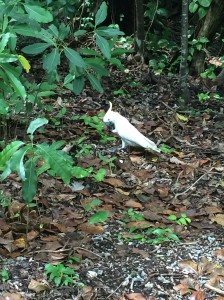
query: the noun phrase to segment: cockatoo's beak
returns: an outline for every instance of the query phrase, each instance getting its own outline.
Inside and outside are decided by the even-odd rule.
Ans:
[[[110,129],[114,129],[114,123],[110,121],[109,122],[105,122],[106,126]]]

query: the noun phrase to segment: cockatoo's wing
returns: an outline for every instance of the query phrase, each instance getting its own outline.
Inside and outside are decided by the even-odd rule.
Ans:
[[[157,152],[160,152],[160,150],[155,143],[146,137],[140,132],[124,117],[120,115],[117,115],[117,118],[115,122],[115,127],[125,146],[140,146],[147,149],[151,149]]]

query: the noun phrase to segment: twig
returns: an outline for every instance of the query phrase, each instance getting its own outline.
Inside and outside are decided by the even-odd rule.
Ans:
[[[125,282],[125,280],[123,280],[117,288],[110,294],[106,297],[106,299],[110,298],[113,294],[115,294],[118,289],[122,286],[123,282]]]
[[[224,295],[224,291],[220,289],[210,285],[211,284],[206,283],[205,286],[207,288],[211,290],[216,292],[217,293],[221,295]]]
[[[177,198],[177,197],[186,193],[192,189],[203,177],[211,172],[214,168],[214,166],[210,168],[207,172],[202,175],[189,187],[184,191],[175,195],[175,198]]]

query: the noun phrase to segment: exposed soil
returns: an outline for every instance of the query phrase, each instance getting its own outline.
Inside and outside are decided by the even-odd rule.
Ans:
[[[103,182],[97,182],[90,178],[79,180],[72,180],[70,185],[65,185],[58,179],[47,174],[41,175],[39,179],[38,193],[35,199],[37,205],[28,211],[22,201],[20,180],[17,174],[13,174],[0,185],[5,195],[9,195],[10,206],[0,206],[0,250],[1,268],[9,272],[9,280],[0,284],[1,299],[74,299],[78,300],[107,299],[122,300],[133,299],[137,300],[172,299],[224,299],[223,277],[224,242],[223,231],[224,222],[223,201],[224,181],[223,144],[223,130],[224,118],[222,104],[213,102],[201,106],[195,95],[198,90],[208,88],[208,83],[199,83],[196,89],[192,89],[192,102],[181,109],[178,105],[177,96],[177,79],[154,78],[144,69],[130,64],[128,75],[114,72],[112,76],[104,81],[105,95],[99,95],[87,88],[78,98],[65,91],[60,91],[56,99],[43,99],[55,104],[54,116],[65,104],[68,114],[60,119],[60,127],[51,122],[44,133],[37,133],[36,142],[50,142],[57,140],[75,141],[86,133],[89,138],[83,145],[92,145],[95,150],[89,156],[77,157],[78,146],[71,149],[69,154],[73,156],[76,165],[84,167],[107,168],[107,174]],[[160,146],[164,144],[174,150],[172,153],[155,154],[136,149],[115,153],[107,150],[120,143],[119,137],[115,142],[100,143],[100,138],[96,131],[80,121],[72,121],[71,116],[87,114],[93,116],[108,109],[108,101],[112,101],[114,108],[129,119],[140,131],[154,141]],[[44,268],[47,263],[61,263],[74,269],[79,277],[72,285],[58,287],[45,275]],[[131,219],[127,209],[144,215],[146,228],[170,228],[180,240],[159,241],[155,235],[146,236],[143,229],[132,233],[128,230],[134,226],[140,227],[141,221]],[[106,210],[111,215],[107,221],[93,225],[87,222],[96,210]],[[179,218],[184,214],[192,221],[189,225],[179,225],[174,221],[167,220],[169,215],[175,215]],[[94,198],[101,200],[101,205],[87,212],[83,209]],[[24,129],[19,122],[14,131],[18,139],[24,138]],[[113,96],[113,91],[122,89],[126,95]],[[74,256],[80,258],[80,264],[67,260]],[[103,165],[98,153],[103,154],[108,161]],[[109,161],[112,156],[117,157],[109,167]],[[142,234],[145,238],[135,237],[137,233]],[[79,283],[85,284],[83,289]],[[163,238],[170,236],[166,233]],[[134,81],[139,85],[132,85]]]

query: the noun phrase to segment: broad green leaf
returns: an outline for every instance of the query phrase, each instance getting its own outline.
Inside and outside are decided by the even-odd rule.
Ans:
[[[32,44],[22,48],[21,50],[25,53],[29,54],[36,55],[41,53],[51,46],[50,44],[46,43],[35,43],[33,44]]]
[[[108,41],[104,38],[100,36],[97,33],[96,35],[96,43],[100,50],[101,50],[105,57],[109,59],[111,56],[110,47]]]
[[[205,37],[200,37],[199,40],[200,43],[207,43],[210,41]]]
[[[75,167],[72,168],[71,175],[78,179],[81,179],[89,176],[90,174],[89,170],[84,169],[80,167],[75,166]]]
[[[17,55],[10,54],[6,53],[0,53],[0,63],[5,63],[14,62],[18,60],[18,59]]]
[[[52,24],[51,24],[48,29],[48,31],[54,35],[56,37],[58,37],[59,33],[59,32],[56,26]]]
[[[95,19],[95,26],[99,25],[100,24],[106,19],[107,15],[107,5],[105,1],[103,1],[99,9],[96,14]]]
[[[108,76],[108,72],[109,74],[108,70],[101,65],[99,64],[95,64],[94,63],[90,64],[90,65],[94,71],[95,71],[97,75],[104,76]]]
[[[201,19],[205,17],[207,13],[207,10],[205,8],[201,7],[198,9],[199,20],[200,19]]]
[[[78,31],[74,32],[74,37],[76,37],[84,35],[87,31],[85,30],[76,30]]]
[[[13,27],[13,31],[17,33],[18,34],[25,36],[29,36],[38,37],[39,32],[33,29],[27,25],[16,25],[14,26]]]
[[[13,141],[4,148],[0,153],[0,170],[3,171],[5,169],[6,165],[6,164],[11,158],[13,154],[17,151],[20,146],[24,145],[24,142],[20,141]]]
[[[10,167],[11,171],[17,171],[18,174],[21,179],[24,180],[26,179],[25,175],[24,158],[25,155],[29,148],[25,146],[16,151],[13,155],[10,161]]]
[[[198,4],[192,1],[189,6],[189,10],[191,13],[195,13],[196,12],[198,8]]]
[[[39,38],[49,44],[55,47],[57,46],[57,45],[55,41],[54,37],[49,31],[42,28],[40,32],[38,32],[38,38]]]
[[[81,47],[80,52],[81,54],[86,55],[96,56],[100,57],[102,55],[100,53],[92,49],[82,48]]]
[[[73,75],[69,73],[69,74],[65,76],[64,81],[64,83],[62,84],[66,85],[72,81],[73,81],[73,80],[75,77],[75,75]]]
[[[20,55],[18,55],[18,58],[23,68],[25,69],[26,73],[29,73],[29,71],[31,67],[29,62],[24,56]]]
[[[60,63],[60,54],[58,49],[56,48],[52,50],[52,52],[46,55],[43,60],[43,68],[49,73],[50,73],[57,70],[57,67]]]
[[[182,115],[178,113],[176,113],[176,115],[178,118],[179,119],[182,121],[187,122],[188,122],[189,119],[183,115]]]
[[[48,23],[52,21],[53,19],[53,17],[51,13],[47,10],[39,6],[32,5],[26,4],[24,4],[24,7],[30,18],[31,19],[38,21],[36,22],[44,23]]]
[[[119,35],[124,35],[124,32],[121,31],[115,28],[105,27],[101,27],[97,28],[96,32],[101,36],[111,37],[115,37]]]
[[[79,95],[82,91],[84,87],[85,81],[83,76],[78,76],[80,77],[75,78],[73,82],[73,90],[76,95]]]
[[[31,139],[33,139],[33,133],[40,127],[48,123],[48,120],[45,118],[38,118],[32,121],[31,122],[27,130],[27,134],[30,134],[31,135]]]
[[[9,108],[9,104],[4,99],[0,99],[0,115],[7,115],[8,113]]]
[[[42,144],[37,144],[36,146],[38,150],[38,154],[45,160],[47,164],[49,164],[50,168],[49,172],[58,176],[65,182],[63,183],[69,183],[71,176],[71,172],[73,165],[73,161],[64,151],[58,150],[53,150],[48,146],[50,145]]]
[[[199,4],[202,6],[207,8],[208,7],[209,7],[212,1],[213,0],[198,0]]]
[[[83,68],[87,67],[86,66],[86,65],[84,61],[80,55],[79,54],[79,53],[72,49],[67,47],[65,47],[64,50],[64,52],[67,58],[68,58],[70,62],[76,66]]]
[[[96,174],[93,175],[97,182],[98,181],[102,181],[104,178],[106,174],[106,169],[102,168],[98,170]]]
[[[33,159],[31,159],[27,161],[25,165],[25,176],[27,178],[23,181],[22,188],[22,196],[25,202],[27,203],[31,203],[33,199],[36,194],[37,188],[37,175],[35,167],[36,167],[34,162]]]
[[[5,33],[7,34],[3,34],[0,42],[0,52],[2,52],[5,48],[9,40],[11,34],[9,33]]]
[[[14,89],[17,93],[19,97],[20,96],[24,101],[26,97],[26,95],[27,97],[25,88],[19,80],[8,70],[7,69],[5,65],[3,68]]]
[[[87,76],[93,88],[97,90],[99,93],[103,93],[104,92],[103,88],[100,83],[98,79],[93,75],[89,73],[88,72]]]
[[[109,215],[109,212],[105,211],[100,211],[96,212],[93,216],[90,217],[89,222],[91,224],[99,223],[100,222],[104,222],[108,219]]]

